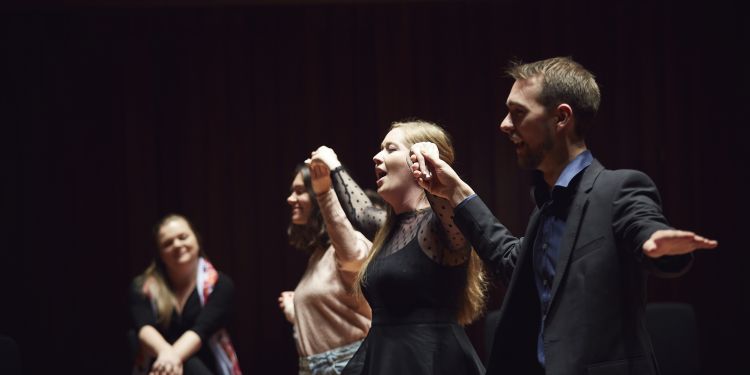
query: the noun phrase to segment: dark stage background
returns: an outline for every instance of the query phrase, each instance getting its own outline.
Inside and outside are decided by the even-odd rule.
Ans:
[[[686,301],[696,307],[704,374],[735,373],[747,348],[748,249],[740,228],[746,225],[747,199],[741,179],[746,172],[747,114],[747,23],[738,6],[730,3],[558,1],[548,4],[537,1],[367,1],[234,1],[148,2],[113,0],[58,3],[37,1],[4,4],[0,18],[0,135],[2,216],[0,332],[19,342],[24,373],[128,373],[126,334],[129,326],[126,291],[131,279],[145,268],[154,251],[151,227],[163,213],[180,211],[193,220],[215,265],[234,279],[237,307],[230,327],[243,369],[250,374],[294,374],[297,366],[290,328],[275,304],[280,291],[294,289],[307,258],[285,244],[289,211],[285,202],[294,166],[321,144],[332,146],[363,187],[375,187],[371,160],[390,122],[413,115],[443,124],[454,136],[459,170],[497,214],[517,234],[521,234],[531,209],[527,172],[518,171],[510,142],[497,130],[511,83],[501,71],[514,56],[526,61],[569,54],[597,74],[604,96],[599,118],[588,144],[597,158],[610,168],[632,168],[646,171],[661,189],[665,212],[675,227],[696,231],[721,242],[718,251],[697,253],[694,268],[682,279],[650,281],[649,301]],[[482,321],[467,328],[478,351],[484,351]],[[489,307],[499,307],[504,288],[495,285]]]

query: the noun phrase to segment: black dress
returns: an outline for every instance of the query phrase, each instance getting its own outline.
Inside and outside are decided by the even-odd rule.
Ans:
[[[467,277],[467,262],[471,250],[465,240],[452,223],[452,209],[431,196],[431,205],[437,209],[437,214],[430,208],[398,215],[392,233],[380,251],[368,266],[363,286],[363,292],[373,311],[373,323],[368,335],[358,351],[343,371],[342,374],[381,374],[385,375],[412,374],[483,374],[484,368],[465,332],[456,319]]]

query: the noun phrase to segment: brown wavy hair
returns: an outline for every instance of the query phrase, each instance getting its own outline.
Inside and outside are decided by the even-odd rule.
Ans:
[[[299,224],[290,223],[287,230],[290,245],[298,249],[308,252],[312,252],[319,248],[327,248],[330,243],[323,218],[318,205],[316,195],[312,187],[309,166],[301,164],[296,167],[292,178],[294,179],[298,173],[301,173],[305,188],[310,197],[312,208],[310,215],[306,224],[299,225]]]

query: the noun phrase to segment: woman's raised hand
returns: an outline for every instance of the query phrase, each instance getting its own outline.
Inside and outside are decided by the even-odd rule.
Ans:
[[[326,146],[320,146],[319,148],[311,153],[311,157],[304,162],[309,165],[313,191],[317,194],[321,194],[330,190],[332,183],[330,176],[330,171],[338,168],[341,164],[335,152],[330,148]]]

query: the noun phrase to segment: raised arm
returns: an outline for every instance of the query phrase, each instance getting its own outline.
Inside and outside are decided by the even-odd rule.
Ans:
[[[312,153],[311,157],[326,164],[331,172],[332,186],[345,213],[351,224],[368,238],[372,239],[380,227],[384,224],[386,216],[386,212],[384,208],[376,207],[362,189],[343,167],[334,151],[330,148],[326,146],[321,146]]]
[[[435,196],[426,191],[427,197],[434,213],[432,219],[428,224],[428,230],[420,231],[419,239],[421,248],[436,261],[441,264],[453,266],[462,264],[468,260],[471,252],[471,246],[459,229],[454,223],[454,215],[453,210],[448,201],[443,198]]]
[[[340,165],[332,169],[331,175],[333,188],[347,217],[355,228],[362,232],[367,238],[372,239],[376,233],[384,223],[386,218],[386,212],[384,208],[376,207],[358,184],[354,180],[346,170]]]
[[[348,219],[332,187],[331,173],[327,164],[314,151],[309,161],[312,186],[316,194],[319,207],[325,223],[327,232],[334,248],[340,269],[351,272],[357,272],[366,258],[372,243],[360,233],[356,231]]]
[[[507,228],[499,222],[480,198],[474,193],[473,189],[460,178],[453,168],[428,149],[418,149],[411,155],[413,174],[421,186],[433,195],[445,199],[453,209],[453,222],[495,276],[508,281],[516,264],[517,257],[521,247],[522,239],[514,237]]]

